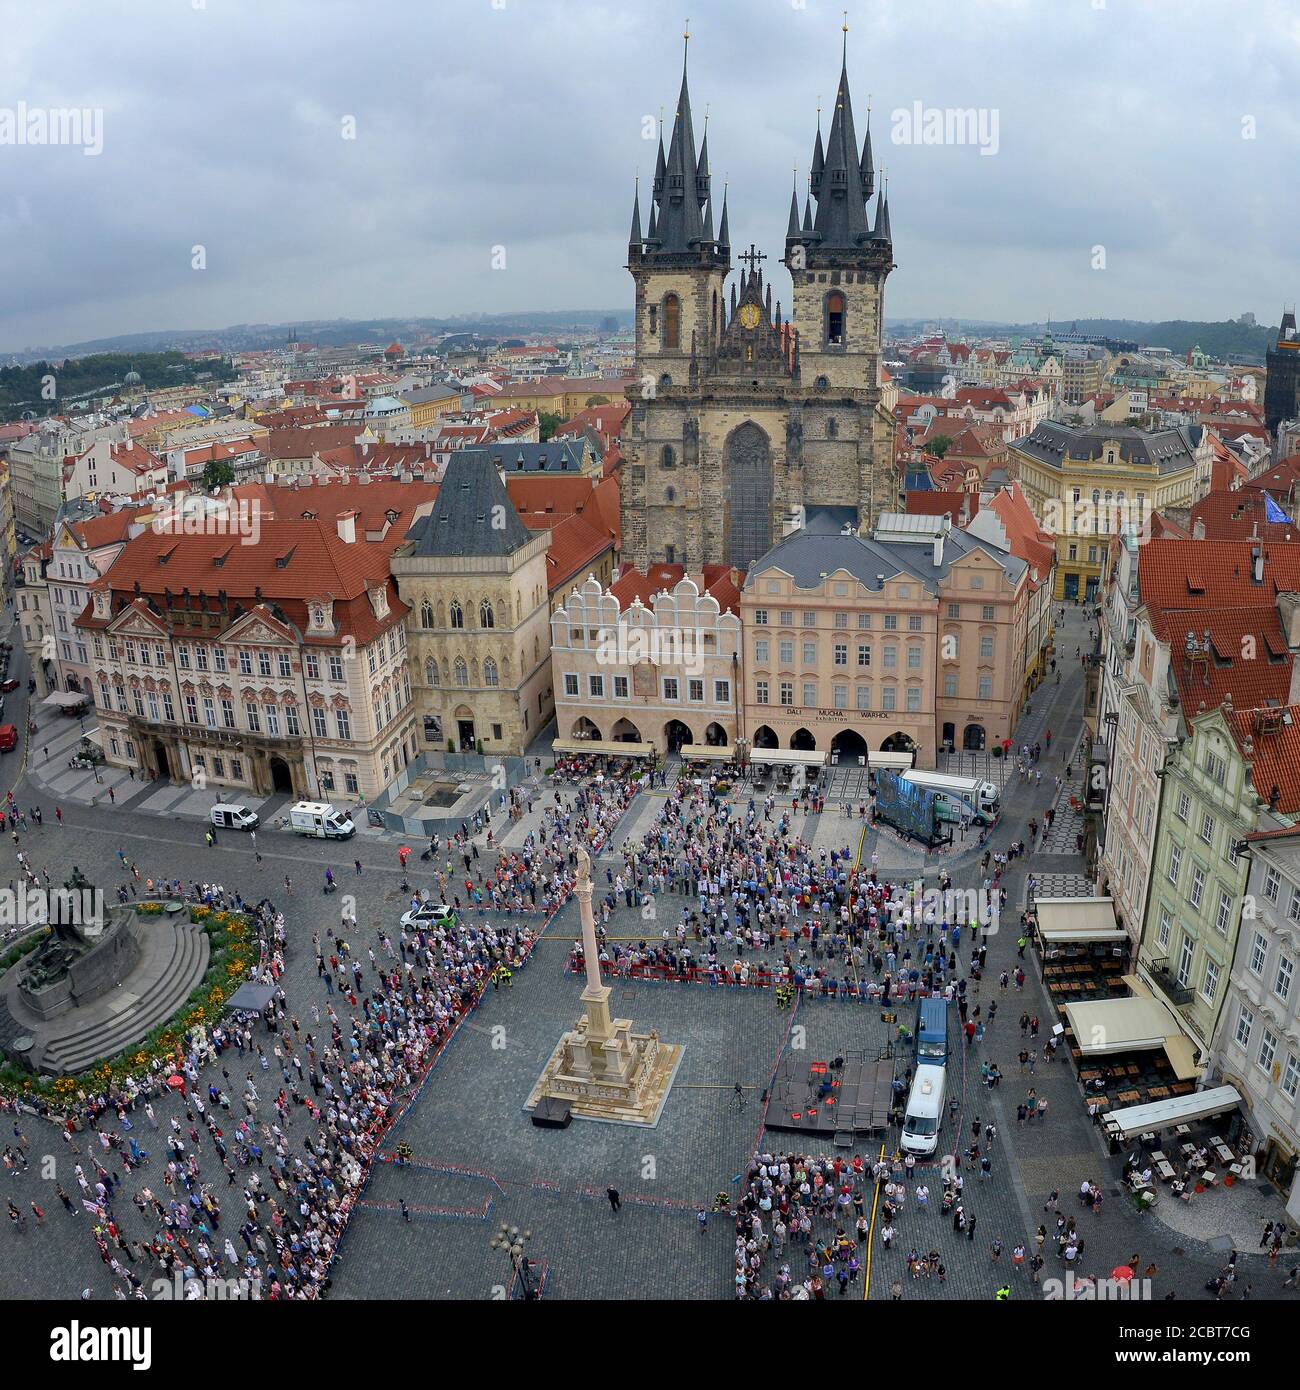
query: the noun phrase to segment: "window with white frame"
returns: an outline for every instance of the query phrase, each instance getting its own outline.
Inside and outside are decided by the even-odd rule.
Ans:
[[[1231,925],[1232,907],[1232,896],[1225,890],[1220,888],[1218,898],[1215,921],[1216,930],[1226,936]]]
[[[1262,1036],[1257,1060],[1257,1064],[1264,1073],[1270,1074],[1276,1056],[1277,1038],[1266,1026],[1262,1031]]]
[[[1177,977],[1179,984],[1185,987],[1189,985],[1194,949],[1194,945],[1191,937],[1185,934],[1183,935],[1177,972]]]
[[[1216,822],[1210,814],[1204,813],[1202,817],[1200,832],[1200,838],[1208,845],[1212,845],[1216,826]]]
[[[604,675],[592,673],[588,677],[589,695],[595,698],[604,698]],[[676,692],[675,688],[671,698],[676,698]],[[667,680],[664,687],[667,688]]]
[[[579,696],[579,679],[576,673],[568,672],[563,674],[564,690],[566,697],[573,697],[575,698]]]
[[[1274,993],[1284,1002],[1288,1000],[1292,985],[1294,970],[1294,963],[1287,956],[1279,955],[1273,988]]]
[[[1180,791],[1178,795],[1175,807],[1175,814],[1177,818],[1186,823],[1190,813],[1190,795],[1185,791]]]
[[[1244,1004],[1239,1004],[1234,1036],[1236,1043],[1243,1049],[1247,1049],[1249,1046],[1254,1020],[1253,1012]]]
[[[1300,1088],[1300,1062],[1294,1053],[1288,1053],[1281,1082],[1281,1088],[1288,1098],[1294,1101]]]
[[[615,675],[613,678],[613,694],[615,698],[624,699],[628,698],[629,694],[629,680],[627,676]]]
[[[663,678],[662,687],[663,698],[666,700],[675,701],[679,700],[679,683],[678,678],[672,677]]]
[[[1252,973],[1258,976],[1262,976],[1268,953],[1268,940],[1264,933],[1256,931],[1253,936],[1249,956],[1249,968]]]
[[[1266,870],[1263,888],[1263,893],[1266,899],[1276,904],[1279,897],[1281,881],[1280,873],[1274,866],[1269,865]]]
[[[1182,855],[1182,847],[1175,843],[1171,845],[1170,850],[1167,873],[1168,881],[1176,887],[1179,879]]]
[[[769,704],[769,686],[767,681],[757,681],[755,688],[755,695],[756,703],[764,705]]]
[[[1204,970],[1201,991],[1202,995],[1208,1002],[1213,1003],[1216,994],[1219,977],[1219,967],[1213,960],[1207,959]]]
[[[714,703],[724,704],[729,703],[731,698],[730,681],[726,679],[715,679],[713,683],[714,695]]]

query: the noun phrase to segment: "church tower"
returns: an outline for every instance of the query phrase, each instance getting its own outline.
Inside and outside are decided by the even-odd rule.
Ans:
[[[818,133],[803,221],[792,195],[785,259],[794,287],[793,315],[785,319],[756,247],[738,258],[744,267],[730,287],[731,248],[725,192],[715,233],[706,137],[697,157],[685,67],[668,153],[660,141],[648,224],[643,228],[639,192],[634,202],[627,263],[636,292],[636,378],[628,390],[631,413],[623,434],[622,525],[624,558],[641,568],[655,563],[724,564],[743,571],[781,538],[786,523],[831,508],[834,529],[850,521],[869,529],[883,511],[898,509],[899,491],[893,460],[894,419],[881,402],[882,285],[893,266],[887,195],[876,194],[874,222],[867,212],[876,187],[869,137],[858,149],[844,61],[828,145]]]
[[[635,281],[635,343],[637,379],[628,394],[633,406],[628,428],[627,466],[623,480],[624,550],[637,564],[671,556],[681,562],[690,548],[689,477],[698,464],[698,434],[688,418],[684,399],[698,387],[700,359],[714,350],[721,330],[725,281],[730,268],[729,230],[725,194],[715,234],[707,129],[697,157],[684,52],[681,87],[667,156],[660,136],[648,224],[643,235],[638,188],[633,210],[627,266]],[[678,540],[651,547],[647,536],[654,530]]]
[[[848,78],[846,36],[829,137],[824,146],[819,122],[810,170],[809,193],[800,222],[796,196],[792,194],[785,259],[793,284],[793,322],[799,337],[802,377],[815,418],[819,402],[835,403],[836,436],[818,443],[815,428],[806,433],[804,449],[805,489],[811,497],[839,495],[837,483],[848,464],[845,446],[849,437],[855,439],[860,466],[857,504],[860,527],[871,527],[881,512],[898,507],[898,490],[893,465],[893,422],[881,405],[884,282],[894,266],[887,190],[876,191],[869,123],[860,151],[857,143]],[[874,224],[867,213],[874,192],[876,196]]]

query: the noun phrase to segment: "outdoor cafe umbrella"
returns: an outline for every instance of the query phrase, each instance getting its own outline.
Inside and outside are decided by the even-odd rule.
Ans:
[[[178,1089],[183,1088],[185,1083],[183,1078],[178,1074],[174,1074],[168,1078],[167,1083],[171,1088]]]

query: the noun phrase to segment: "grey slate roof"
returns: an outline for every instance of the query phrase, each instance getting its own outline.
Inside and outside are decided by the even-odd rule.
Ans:
[[[587,456],[592,451],[586,436],[566,436],[546,443],[519,443],[504,441],[488,446],[486,451],[506,473],[532,473],[549,472],[575,474],[581,471],[585,462],[592,462]]]
[[[514,507],[488,450],[468,449],[451,454],[433,510],[414,524],[406,536],[415,542],[411,555],[421,557],[502,557],[510,555],[533,539]]]
[[[1119,444],[1120,454],[1125,464],[1154,467],[1161,475],[1193,466],[1196,442],[1191,428],[1185,426],[1151,432],[1131,427],[1104,424],[1075,428],[1053,421],[1045,421],[1024,438],[1013,442],[1009,447],[1041,463],[1060,469],[1067,458],[1083,461],[1100,457],[1104,442],[1114,441]]]
[[[1028,566],[1023,560],[965,532],[954,530],[946,537],[941,564],[935,567],[931,545],[885,542],[803,529],[782,540],[749,568],[747,583],[768,569],[777,568],[791,575],[797,588],[813,590],[822,584],[822,576],[843,569],[869,588],[875,588],[877,576],[883,574],[886,582],[900,574],[917,579],[932,593],[954,563],[976,551],[982,551],[998,562],[1011,584],[1016,584]]]

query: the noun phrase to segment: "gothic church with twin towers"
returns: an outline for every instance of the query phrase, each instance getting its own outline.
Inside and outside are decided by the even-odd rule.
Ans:
[[[831,507],[866,533],[882,512],[899,509],[899,485],[893,461],[894,421],[882,401],[883,288],[893,264],[888,195],[877,190],[869,126],[860,147],[855,132],[845,53],[828,138],[823,142],[819,120],[803,214],[792,192],[784,260],[793,284],[792,303],[784,314],[752,248],[734,279],[726,194],[715,224],[707,135],[697,154],[685,65],[668,151],[660,138],[648,223],[643,226],[639,192],[634,203],[627,266],[635,281],[636,380],[628,392],[632,408],[623,439],[622,521],[623,557],[642,568],[655,563],[728,564],[743,571],[780,539],[788,518]]]

